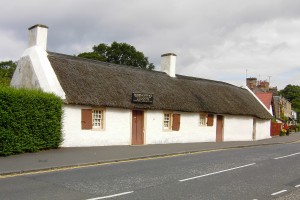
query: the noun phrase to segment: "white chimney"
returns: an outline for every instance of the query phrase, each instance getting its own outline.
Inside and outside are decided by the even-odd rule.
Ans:
[[[28,27],[29,33],[29,47],[36,46],[36,45],[42,47],[45,51],[47,47],[47,39],[48,27],[44,25],[38,24],[37,24],[33,26],[29,28]]]
[[[160,56],[162,57],[161,60],[161,71],[165,72],[171,77],[175,77],[176,63],[176,57],[177,55],[173,53],[167,53]]]

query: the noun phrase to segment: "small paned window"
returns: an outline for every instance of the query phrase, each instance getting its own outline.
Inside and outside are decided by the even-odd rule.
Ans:
[[[167,129],[171,129],[171,113],[164,113],[164,124],[163,125],[164,129],[169,130]]]
[[[200,125],[202,126],[206,126],[207,116],[207,114],[205,113],[200,113],[199,118],[200,116]]]
[[[103,110],[93,110],[92,113],[92,124],[93,128],[101,128],[102,130],[103,126]]]

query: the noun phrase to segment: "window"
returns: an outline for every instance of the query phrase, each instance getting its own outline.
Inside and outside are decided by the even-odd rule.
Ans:
[[[199,114],[200,120],[200,125],[202,126],[206,126],[207,116],[207,114],[205,113],[201,113]]]
[[[86,129],[93,129],[97,130],[105,128],[104,127],[104,109],[82,109],[81,112],[81,126],[83,130]]]
[[[98,128],[102,129],[103,127],[103,110],[92,110],[92,127],[94,128]]]
[[[164,117],[163,126],[164,130],[168,130],[179,131],[180,127],[180,114],[164,113]]]
[[[164,124],[163,125],[164,129],[169,130],[171,129],[171,113],[164,113]]]

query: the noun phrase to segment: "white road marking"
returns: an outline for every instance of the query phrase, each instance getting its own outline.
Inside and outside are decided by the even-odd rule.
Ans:
[[[246,167],[251,166],[256,164],[257,163],[252,163],[250,164],[249,164],[241,166],[228,169],[215,172],[211,173],[198,176],[185,179],[180,180],[178,181],[182,182],[190,180],[199,178],[208,176],[221,173],[234,170],[237,169]]]
[[[292,156],[299,154],[300,154],[300,152],[296,153],[284,156],[280,157],[274,158],[275,160],[278,159],[284,158]]]
[[[300,185],[296,185],[295,187],[298,188],[296,187],[300,187]]]
[[[86,200],[97,200],[111,198],[124,195],[129,194],[134,192],[135,191],[130,191],[128,192],[120,193],[112,195],[100,197],[89,199]]]
[[[282,190],[277,192],[276,192],[270,195],[272,195],[273,196],[279,194],[280,194],[287,191],[288,190]]]

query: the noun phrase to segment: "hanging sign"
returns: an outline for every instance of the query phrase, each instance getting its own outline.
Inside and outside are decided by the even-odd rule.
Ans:
[[[153,94],[141,93],[132,93],[132,102],[135,103],[147,103],[152,104],[153,102]]]

